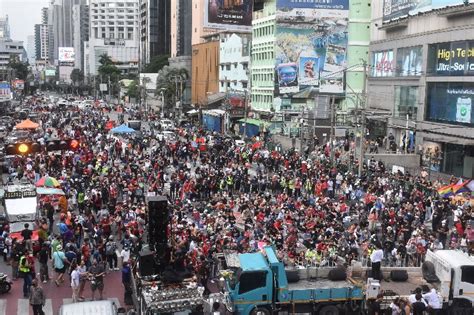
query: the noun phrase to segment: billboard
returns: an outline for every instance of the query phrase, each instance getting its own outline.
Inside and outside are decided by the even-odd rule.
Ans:
[[[4,82],[0,82],[0,100],[9,100],[11,97],[11,93],[10,86],[8,83]]]
[[[233,29],[247,29],[251,28],[252,24],[253,0],[207,0],[205,3],[205,7],[204,26],[211,28],[225,28],[226,30]]]
[[[383,5],[383,21],[385,22],[394,19],[411,15],[415,15],[419,13],[450,6],[460,5],[466,2],[466,0],[384,0]],[[474,3],[474,0],[467,0],[471,3]]]
[[[371,77],[386,77],[393,76],[395,67],[394,62],[394,57],[393,50],[387,50],[383,51],[372,52],[372,58]]]
[[[344,93],[343,79],[347,58],[347,45],[349,0],[320,1],[322,0],[309,1],[277,0],[275,43],[276,62],[275,67],[278,90],[277,95],[300,92],[310,88],[319,88],[320,93]]]
[[[19,90],[23,90],[24,88],[24,84],[26,83],[22,80],[15,80],[14,79],[13,84],[14,89]]]
[[[454,82],[444,83],[433,83],[429,84],[428,93],[428,105],[427,120],[447,123],[460,124],[472,126],[474,125],[474,113],[473,109],[474,99],[474,83],[462,82]]]
[[[421,75],[422,67],[422,46],[417,46],[415,47],[399,48],[397,51],[397,74],[401,76],[417,76]]]
[[[434,44],[429,46],[428,59],[428,70],[431,75],[448,76],[474,76],[474,41],[462,41],[460,42],[451,42]]]
[[[68,63],[73,62],[75,61],[75,57],[74,48],[72,47],[59,47],[59,53],[58,58],[59,62],[66,62]]]

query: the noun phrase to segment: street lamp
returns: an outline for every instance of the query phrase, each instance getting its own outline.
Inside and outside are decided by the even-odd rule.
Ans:
[[[165,89],[163,88],[160,89],[161,103],[161,108],[160,117],[163,118],[164,118],[164,103],[165,99],[164,94]]]

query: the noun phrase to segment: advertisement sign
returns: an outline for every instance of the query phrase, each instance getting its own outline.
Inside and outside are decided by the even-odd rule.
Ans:
[[[371,73],[372,77],[386,77],[393,76],[394,66],[394,59],[393,50],[387,50],[385,51],[381,51],[372,53],[372,65],[371,69],[372,69]]]
[[[233,108],[244,108],[245,106],[245,92],[241,91],[231,91],[233,92],[229,92],[227,95],[228,104]]]
[[[417,76],[421,75],[422,65],[422,46],[418,46],[414,47],[400,48],[397,51],[397,71],[398,75],[403,76]]]
[[[75,61],[75,57],[74,48],[72,47],[59,47],[59,53],[58,58],[60,62],[73,62]]]
[[[433,83],[429,85],[428,96],[428,120],[453,123],[458,124],[464,124],[472,126],[474,121],[472,106],[474,102],[474,83]]]
[[[13,84],[14,89],[21,90],[25,89],[24,88],[24,81],[22,80],[15,80],[14,79]]]
[[[444,8],[444,7],[460,5],[466,2],[466,0],[384,0],[383,15],[383,21],[385,22],[394,19],[411,15],[415,15],[421,12],[425,12],[436,9]],[[474,3],[474,0],[467,0],[471,3]]]
[[[281,94],[294,93],[299,91],[298,78],[298,68],[296,63],[289,63],[285,64],[279,64],[277,67],[277,78],[278,82],[279,90]]]
[[[12,98],[11,97],[11,93],[10,86],[8,83],[4,82],[0,82],[0,100],[4,100]]]
[[[205,20],[204,26],[211,28],[225,28],[226,30],[235,29],[250,29],[252,24],[253,0],[207,0],[205,3]]]
[[[323,93],[344,93],[343,79],[347,56],[348,13],[349,5],[349,0],[339,0],[327,1],[319,0],[309,1],[277,0],[277,8],[276,17],[277,23],[275,48],[276,46],[276,77],[279,88],[278,94],[294,93],[313,87],[319,87],[319,91]]]
[[[434,75],[451,76],[464,76],[468,75],[470,76],[474,75],[474,42],[464,41],[460,42],[442,43],[431,45],[429,46],[428,67],[430,74]]]
[[[45,76],[49,76],[52,77],[56,75],[56,70],[54,69],[46,69],[45,72]]]

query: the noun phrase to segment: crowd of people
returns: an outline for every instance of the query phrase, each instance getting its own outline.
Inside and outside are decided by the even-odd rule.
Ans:
[[[12,164],[10,174],[17,179],[26,178],[32,181],[47,175],[58,179],[67,197],[57,202],[52,198],[43,198],[40,205],[43,217],[39,225],[39,246],[30,246],[28,242],[9,239],[8,230],[3,231],[1,242],[7,261],[11,262],[13,279],[21,274],[25,280],[24,294],[29,295],[31,279],[25,276],[24,262],[28,261],[29,274],[34,275],[33,256],[40,262],[40,281],[52,280],[49,261],[53,262],[56,285],[62,286],[66,280],[70,281],[75,302],[83,299],[84,286],[88,280],[93,293],[92,298],[102,298],[104,273],[116,271],[121,261],[125,290],[130,298],[130,266],[146,241],[147,221],[146,194],[167,195],[171,206],[170,248],[173,268],[192,270],[205,285],[210,274],[209,261],[213,254],[229,250],[240,252],[257,251],[266,244],[275,244],[280,259],[288,266],[325,266],[350,263],[355,260],[367,264],[376,248],[382,250],[380,264],[395,266],[417,266],[422,262],[426,251],[451,248],[474,254],[474,214],[469,200],[442,199],[436,192],[437,182],[430,182],[427,177],[391,172],[381,163],[370,160],[361,177],[356,175],[356,161],[344,154],[344,145],[335,147],[335,154],[331,154],[329,145],[318,146],[306,155],[292,149],[286,152],[269,151],[265,146],[237,145],[232,138],[213,134],[213,145],[203,143],[211,134],[198,126],[188,125],[177,128],[175,140],[167,140],[158,136],[161,126],[153,124],[137,133],[119,136],[113,134],[107,129],[112,115],[99,106],[88,109],[63,111],[57,110],[38,117],[43,130],[40,139],[67,138],[79,139],[80,147],[75,151],[38,153],[33,156],[19,157]],[[34,98],[29,105],[34,110],[44,110],[44,104]],[[129,119],[137,117],[138,111],[128,110]],[[125,119],[120,114],[116,120]]]

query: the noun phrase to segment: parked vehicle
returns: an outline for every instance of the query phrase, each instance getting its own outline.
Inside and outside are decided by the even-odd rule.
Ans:
[[[8,293],[11,289],[13,283],[6,274],[0,273],[0,294],[3,294]]]
[[[59,311],[59,315],[88,315],[92,314],[97,315],[112,315],[125,314],[126,312],[125,308],[118,308],[113,301],[107,300],[103,300],[101,301],[91,301],[75,303],[67,304],[62,305]]]

